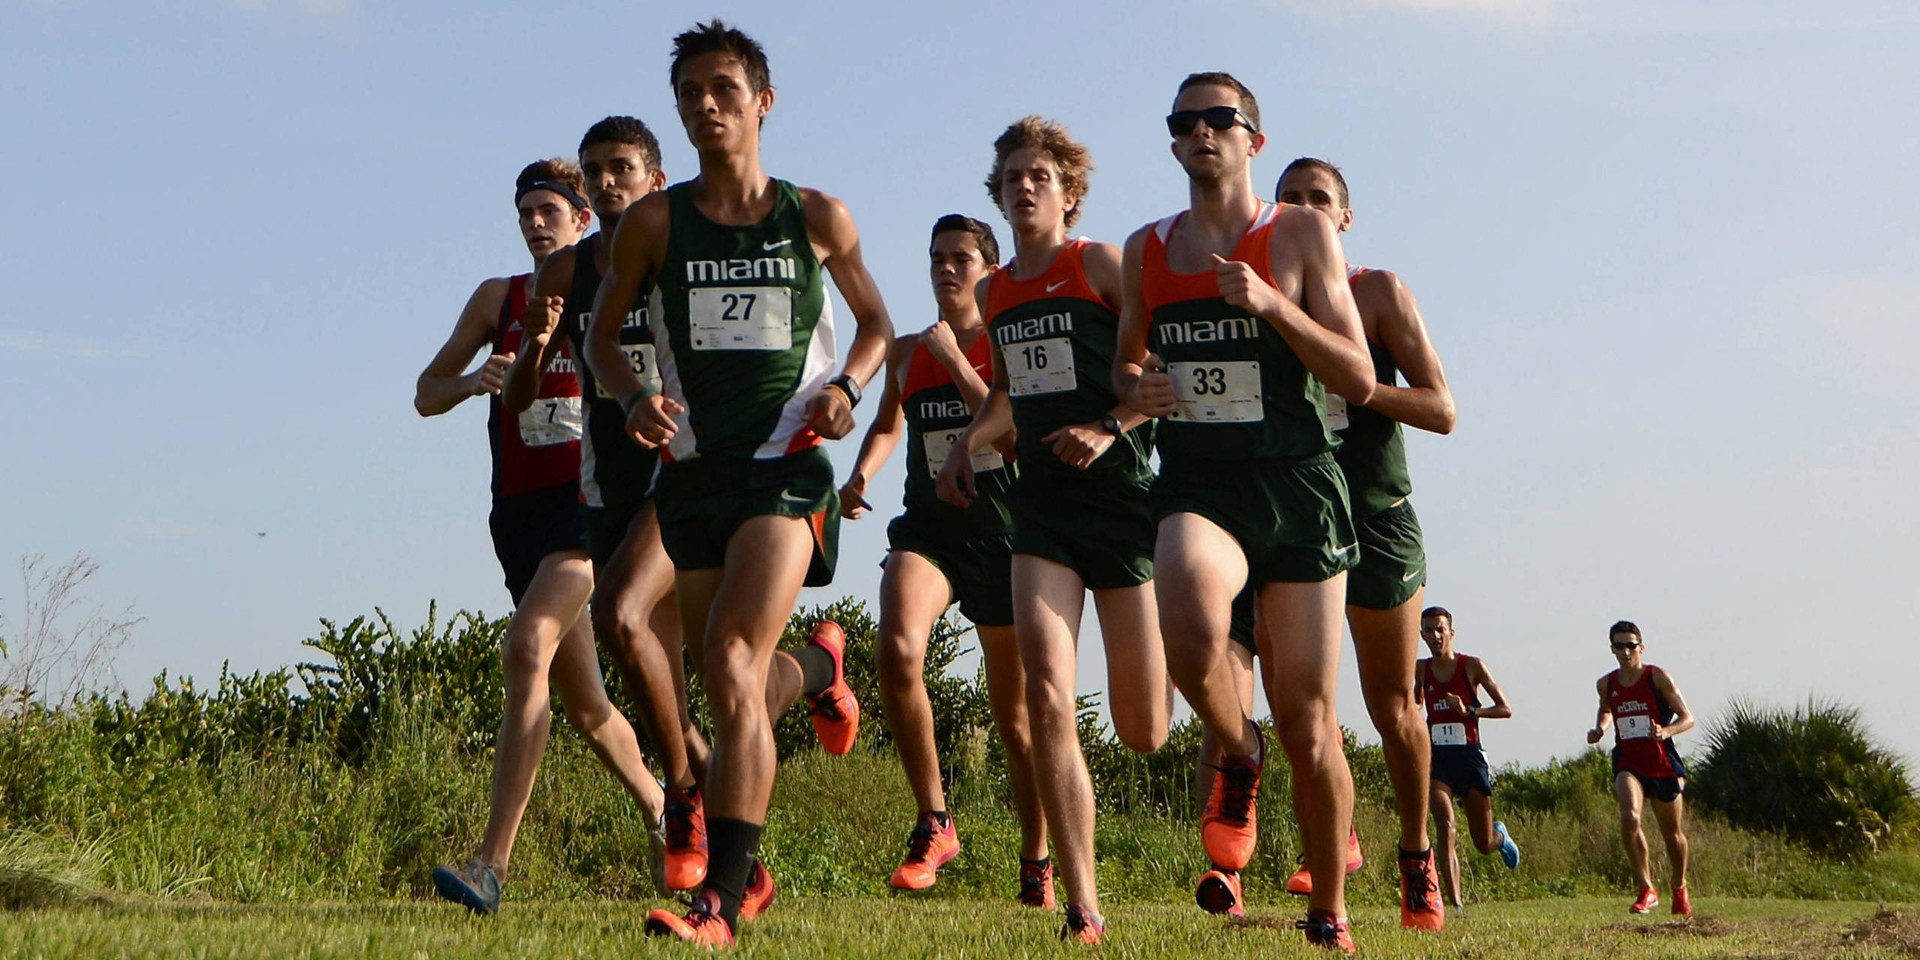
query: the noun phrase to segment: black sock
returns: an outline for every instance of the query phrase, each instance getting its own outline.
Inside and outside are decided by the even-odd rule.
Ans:
[[[728,923],[730,929],[737,929],[740,906],[753,860],[764,826],[734,819],[714,817],[707,820],[709,843],[709,868],[705,884],[706,889],[713,891],[720,899],[719,915]]]
[[[809,697],[814,697],[824,691],[832,684],[834,677],[834,664],[832,656],[823,648],[811,645],[799,650],[789,652],[801,668],[803,675],[803,694]]]
[[[943,828],[951,826],[950,816],[947,810],[940,810],[930,813]]]
[[[1425,850],[1417,852],[1408,852],[1403,849],[1396,848],[1400,859],[1428,861],[1432,856],[1432,849],[1430,847]]]
[[[1031,866],[1043,871],[1050,867],[1051,860],[1050,855],[1036,860],[1032,860],[1022,857],[1018,858],[1023,866]]]

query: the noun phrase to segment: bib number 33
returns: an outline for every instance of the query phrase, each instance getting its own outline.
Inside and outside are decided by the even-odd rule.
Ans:
[[[1195,423],[1223,423],[1256,422],[1264,419],[1264,409],[1260,388],[1260,369],[1258,360],[1232,361],[1173,362],[1168,364],[1168,373],[1173,382],[1176,404],[1169,419]]]

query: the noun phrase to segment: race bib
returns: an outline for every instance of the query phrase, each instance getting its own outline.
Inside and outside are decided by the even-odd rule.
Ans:
[[[655,359],[655,345],[651,343],[621,344],[620,348],[627,358],[632,372],[650,392],[657,393],[662,390]],[[600,382],[596,381],[595,386],[597,396],[602,399],[616,399]]]
[[[689,289],[690,339],[694,350],[736,350],[783,351],[792,347],[791,312],[792,289],[787,287],[724,287]]]
[[[1076,388],[1074,359],[1070,340],[1065,337],[1008,344],[1002,348],[1008,374],[1010,395],[1019,397],[1069,392]]]
[[[1652,717],[1645,715],[1635,715],[1616,718],[1617,738],[1623,740],[1648,738],[1652,736]]]
[[[956,429],[927,431],[923,437],[929,475],[937,477],[951,452],[965,431],[965,427]],[[970,456],[974,473],[1000,469],[1004,466],[1004,459],[996,449],[990,445]]]
[[[537,398],[531,406],[519,414],[519,431],[522,442],[529,447],[540,447],[578,441],[582,434],[582,405],[578,396]]]
[[[1431,744],[1435,746],[1461,746],[1469,744],[1465,724],[1461,722],[1448,722],[1430,725]]]
[[[1265,419],[1260,387],[1260,369],[1258,360],[1243,361],[1186,361],[1169,363],[1167,368],[1175,389],[1176,405],[1168,419],[1185,422],[1207,423],[1257,422]]]
[[[1350,421],[1347,402],[1344,397],[1328,391],[1325,395],[1325,404],[1326,422],[1328,429],[1334,432],[1345,432],[1350,426]]]

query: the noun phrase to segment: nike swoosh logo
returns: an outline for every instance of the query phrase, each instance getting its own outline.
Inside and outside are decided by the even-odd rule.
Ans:
[[[1421,573],[1421,569],[1416,569],[1402,576],[1401,582],[1407,582],[1409,581]]]
[[[790,503],[801,504],[810,504],[814,502],[812,498],[793,495],[790,491],[782,491],[780,495],[783,501]]]
[[[1355,543],[1352,543],[1336,548],[1330,551],[1332,554],[1337,555],[1343,554],[1354,549],[1358,545]]]
[[[762,247],[764,251],[770,252],[778,249],[791,243],[791,237],[774,242],[763,242]]]
[[[1065,285],[1069,281],[1065,280],[1061,280],[1053,283],[1046,286],[1045,291],[1050,293]]]

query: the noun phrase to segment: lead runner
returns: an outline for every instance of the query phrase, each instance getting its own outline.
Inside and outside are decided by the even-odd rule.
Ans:
[[[750,878],[766,876],[755,860],[777,765],[769,709],[808,695],[816,728],[829,752],[845,753],[857,732],[858,708],[841,674],[844,636],[830,621],[815,626],[812,645],[792,656],[775,650],[801,586],[831,583],[839,528],[833,468],[819,443],[850,434],[861,389],[884,361],[893,328],[861,256],[857,227],[843,203],[825,194],[767,176],[760,166],[760,128],[776,99],[765,52],[745,33],[714,20],[676,36],[670,71],[679,117],[700,158],[698,177],[641,199],[623,216],[588,336],[586,361],[628,411],[628,431],[639,443],[663,447],[657,498],[662,541],[673,562],[687,636],[702,638],[700,661],[718,735],[705,789],[709,853],[706,882],[685,917],[657,909],[647,917],[646,931],[718,947],[731,945]],[[637,294],[648,286],[662,388],[655,392],[633,374],[617,336]],[[839,345],[821,270],[830,273],[859,326],[838,373]]]

